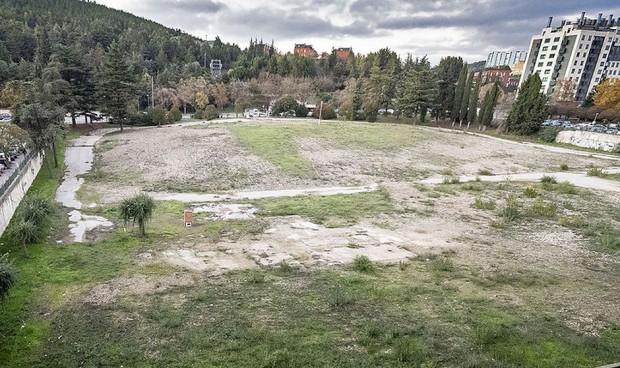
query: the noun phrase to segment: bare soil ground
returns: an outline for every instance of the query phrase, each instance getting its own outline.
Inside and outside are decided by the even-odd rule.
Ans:
[[[477,197],[496,201],[498,209],[514,195],[527,207],[533,200],[523,197],[524,186],[474,183],[480,188],[467,188],[462,185],[420,185],[421,179],[439,175],[478,175],[483,169],[496,174],[558,171],[560,164],[568,164],[571,170],[584,170],[590,166],[604,167],[616,164],[599,158],[546,151],[536,147],[459,133],[416,127],[425,133],[425,139],[391,150],[375,150],[359,146],[345,146],[315,137],[293,137],[301,156],[312,163],[316,175],[306,178],[284,175],[277,166],[240,145],[226,125],[215,125],[205,129],[173,127],[135,131],[108,136],[98,143],[95,168],[101,173],[87,181],[88,189],[97,193],[103,204],[111,204],[140,191],[152,191],[160,195],[176,192],[224,192],[242,190],[266,190],[379,183],[388,190],[396,212],[365,219],[353,226],[330,228],[312,223],[301,216],[267,217],[264,232],[232,239],[224,235],[215,242],[200,235],[185,236],[181,234],[137,255],[135,259],[169,263],[182,269],[212,276],[233,270],[288,264],[298,268],[328,267],[349,263],[357,256],[364,255],[374,262],[393,263],[447,250],[457,252],[457,264],[482,277],[537,275],[535,280],[526,281],[541,287],[495,295],[500,302],[524,305],[546,305],[564,316],[568,326],[581,332],[596,334],[599,328],[610,323],[620,324],[620,295],[614,292],[620,268],[620,259],[617,254],[595,249],[583,233],[560,225],[554,220],[536,218],[503,228],[490,226],[498,216],[498,210],[481,210],[472,206]],[[585,196],[548,194],[558,206],[558,216],[583,213],[587,218],[619,201],[611,193],[594,191]],[[118,293],[148,292],[157,289],[153,281],[132,278],[94,287],[91,293],[94,302],[106,303]],[[192,280],[186,276],[165,279],[164,285],[183,285]]]

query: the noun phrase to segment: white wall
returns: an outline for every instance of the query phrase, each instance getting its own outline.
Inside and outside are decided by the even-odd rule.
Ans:
[[[620,145],[620,135],[616,135],[581,131],[560,131],[556,137],[556,142],[563,143],[567,143],[582,147],[598,149],[606,151],[612,151],[616,146]]]
[[[0,199],[0,236],[5,231],[9,223],[19,204],[32,184],[38,173],[43,163],[43,155],[35,155],[23,169],[19,176],[15,179],[13,183]]]

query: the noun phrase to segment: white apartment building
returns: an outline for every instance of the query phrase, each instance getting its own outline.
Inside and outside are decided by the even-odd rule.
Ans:
[[[496,51],[494,52],[490,52],[488,56],[485,64],[485,68],[489,68],[501,66],[511,66],[515,64],[520,61],[525,61],[527,58],[527,52],[523,51],[509,51],[511,52],[503,51]]]
[[[600,13],[597,19],[585,18],[585,11],[576,22],[562,21],[559,27],[552,27],[553,18],[549,17],[549,22],[540,35],[533,35],[519,86],[533,73],[538,73],[542,81],[542,87],[541,91],[549,95],[555,91],[557,81],[561,79],[573,81],[575,86],[575,99],[582,102],[591,90],[599,83],[604,76],[608,78],[620,78],[620,22],[611,15],[605,20]]]

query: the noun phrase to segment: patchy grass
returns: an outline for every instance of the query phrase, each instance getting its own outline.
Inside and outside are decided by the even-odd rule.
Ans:
[[[253,203],[259,210],[258,214],[262,216],[283,216],[298,215],[307,218],[311,221],[329,227],[340,227],[353,225],[363,218],[378,215],[382,213],[389,214],[395,211],[388,192],[385,188],[374,192],[342,195],[324,196],[307,196],[272,198],[259,200]]]
[[[496,206],[496,201],[492,199],[485,200],[479,197],[476,197],[474,201],[473,207],[477,209],[484,210],[494,210]]]
[[[241,145],[275,165],[284,173],[288,175],[307,178],[315,176],[312,163],[303,157],[299,151],[296,139],[305,138],[317,138],[324,142],[328,142],[337,147],[364,149],[378,151],[392,151],[413,146],[427,135],[418,129],[398,124],[378,124],[339,122],[328,122],[320,125],[312,124],[234,125],[228,127]]]

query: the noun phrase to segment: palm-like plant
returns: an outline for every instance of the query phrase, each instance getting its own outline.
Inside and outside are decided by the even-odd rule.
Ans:
[[[9,289],[15,284],[16,280],[16,273],[15,269],[12,264],[8,262],[6,253],[0,257],[0,300],[4,298],[8,293]]]
[[[38,226],[32,221],[28,221],[21,219],[11,227],[8,234],[11,240],[21,245],[25,255],[28,256],[27,244],[32,244],[37,242],[41,239],[43,234],[42,229]]]
[[[121,202],[119,209],[121,219],[126,223],[130,222],[138,224],[141,236],[145,236],[145,224],[152,216],[155,205],[155,203],[152,198],[145,194],[140,194],[130,198],[126,199]]]

